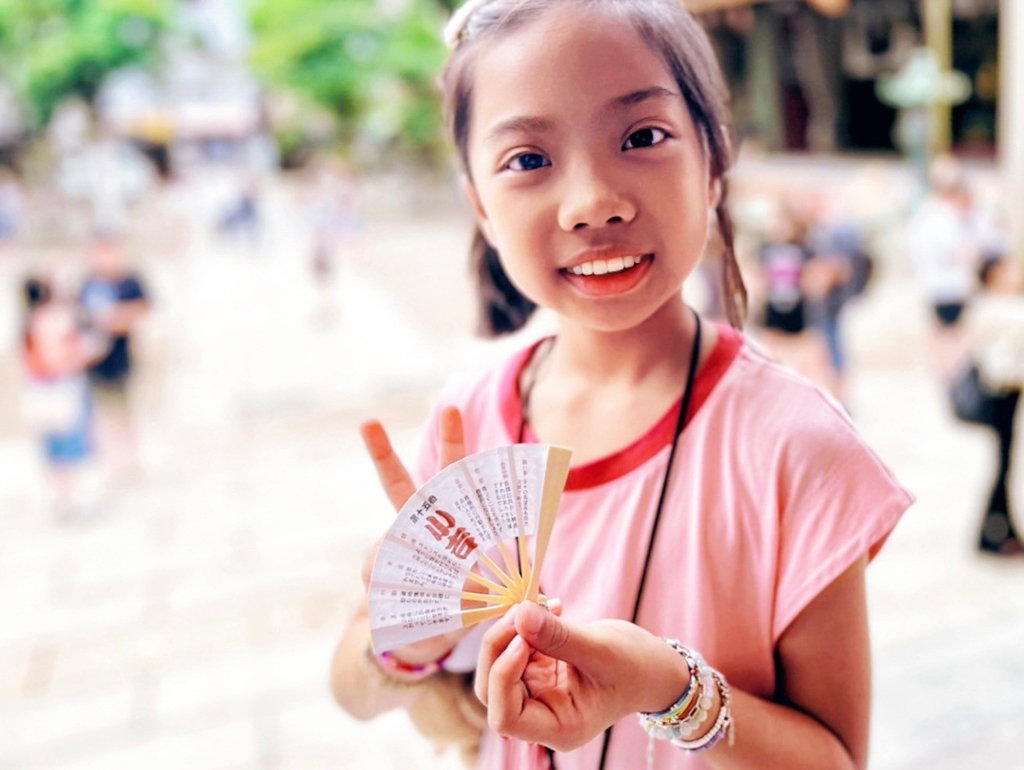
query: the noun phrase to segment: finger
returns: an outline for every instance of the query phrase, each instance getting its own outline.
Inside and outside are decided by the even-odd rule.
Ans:
[[[487,631],[482,640],[474,684],[474,690],[477,697],[486,707],[488,703],[489,686],[488,679],[490,670],[494,662],[501,654],[516,635],[514,624],[514,619],[518,605],[514,605],[505,615]]]
[[[530,647],[549,656],[569,663],[586,670],[600,664],[605,655],[601,645],[591,640],[583,629],[562,619],[559,613],[550,612],[531,602],[523,602],[515,617],[516,631]]]
[[[463,425],[460,411],[455,407],[447,407],[442,412],[440,422],[440,465],[442,469],[452,463],[462,459],[466,456]]]
[[[502,653],[494,662],[488,673],[488,689],[491,700],[487,703],[489,724],[499,735],[513,735],[522,737],[517,729],[524,710],[524,705],[528,698],[526,687],[522,680],[532,651],[522,637],[515,635]]]
[[[379,478],[386,495],[397,512],[417,489],[410,475],[394,451],[390,441],[382,425],[375,419],[361,425],[360,431],[367,449],[374,463]]]

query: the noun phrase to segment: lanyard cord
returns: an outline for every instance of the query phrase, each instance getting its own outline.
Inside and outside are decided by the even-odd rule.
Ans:
[[[702,333],[701,322],[698,314],[694,313],[696,328],[686,383],[674,436],[662,481],[657,508],[652,526],[643,569],[638,586],[631,621],[636,624],[652,556],[654,544],[668,488],[668,484],[680,437],[683,431],[692,400],[696,372],[699,361]],[[522,419],[519,432],[519,442],[523,443],[526,423],[526,410],[540,364],[534,368],[534,373],[522,397]],[[604,770],[608,753],[613,725],[605,729],[599,766],[599,770]],[[545,746],[551,770],[556,770],[554,751]]]

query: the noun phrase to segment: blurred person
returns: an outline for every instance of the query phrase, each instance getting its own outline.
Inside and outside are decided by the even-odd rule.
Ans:
[[[1011,509],[1010,479],[1017,410],[1024,382],[1024,272],[1019,262],[1007,256],[991,256],[984,261],[979,271],[980,290],[972,302],[965,317],[966,345],[970,359],[977,367],[981,385],[988,396],[989,424],[996,434],[998,451],[994,480],[982,518],[978,546],[982,551],[1002,555],[1015,555],[1024,552],[1024,548]]]
[[[0,165],[0,258],[4,257],[19,234],[23,225],[24,203],[24,195],[22,185],[15,172],[7,166]]]
[[[867,765],[870,712],[870,644],[864,582],[866,567],[912,501],[831,398],[749,345],[741,332],[747,299],[733,250],[727,179],[731,158],[726,96],[711,44],[696,19],[676,0],[471,0],[448,26],[452,55],[441,79],[449,129],[476,224],[471,253],[483,319],[493,336],[522,330],[539,305],[555,314],[559,333],[536,341],[485,372],[451,385],[430,414],[414,476],[403,467],[379,421],[364,423],[363,436],[389,500],[405,515],[420,483],[467,454],[525,441],[572,446],[575,454],[540,578],[546,595],[561,598],[561,614],[523,600],[481,634],[460,630],[459,601],[403,611],[402,625],[451,632],[387,650],[372,649],[370,601],[362,599],[334,653],[331,687],[340,705],[362,720],[399,706],[452,727],[449,740],[475,749],[469,717],[488,711],[477,767],[573,770],[715,767],[860,768]],[[408,601],[424,603],[422,584],[456,588],[472,564],[453,550],[468,532],[446,511],[447,526],[412,518],[423,534],[405,541],[409,582],[421,581]],[[715,226],[721,230],[728,324],[707,323],[687,305],[682,294]],[[430,697],[452,680],[462,687],[462,699]],[[470,491],[449,510],[473,517]],[[373,556],[366,556],[363,579],[372,574]]]
[[[254,252],[259,248],[261,233],[260,193],[259,182],[255,175],[247,173],[234,180],[229,197],[223,205],[216,222],[217,233],[241,240]]]
[[[923,291],[929,304],[933,320],[933,354],[937,371],[946,380],[956,363],[961,342],[959,321],[976,285],[976,273],[980,252],[972,220],[973,209],[971,196],[960,162],[949,156],[942,156],[934,161],[931,170],[931,189],[912,217],[907,228],[907,244]]]
[[[27,378],[25,401],[29,421],[40,436],[56,514],[63,521],[90,519],[97,511],[95,477],[91,465],[94,449],[94,424],[93,405],[85,373],[88,362],[96,355],[99,343],[80,327],[77,304],[56,294],[50,281],[30,276],[24,283],[23,359]]]
[[[97,406],[101,457],[119,475],[131,474],[139,470],[137,438],[131,403],[131,388],[135,366],[132,348],[132,337],[149,309],[149,300],[140,275],[130,266],[122,238],[118,232],[100,229],[95,232],[87,249],[89,268],[80,292],[80,301],[91,329],[105,337],[106,344],[102,354],[89,366],[88,375]]]
[[[764,332],[764,342],[770,353],[781,362],[819,384],[828,384],[827,354],[821,337],[811,323],[807,288],[808,267],[812,254],[807,244],[807,220],[791,204],[783,203],[776,210],[769,226],[769,231],[758,248],[759,283],[763,292],[763,311],[759,320]]]
[[[355,260],[359,244],[361,221],[358,204],[358,187],[354,171],[342,160],[325,163],[317,169],[312,184],[308,209],[311,231],[310,267],[320,293],[320,304],[315,316],[321,324],[329,325],[338,311],[335,305],[335,278],[341,269]]]
[[[811,325],[819,331],[828,351],[828,361],[826,387],[841,403],[847,404],[847,385],[848,355],[843,325],[843,316],[849,301],[865,291],[873,271],[873,261],[866,250],[862,228],[851,216],[844,214],[838,202],[825,203],[826,208],[811,228],[807,238],[812,257],[806,265],[804,283],[807,296],[807,314]]]

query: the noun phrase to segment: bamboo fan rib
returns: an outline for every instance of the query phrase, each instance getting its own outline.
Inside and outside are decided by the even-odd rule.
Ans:
[[[570,450],[547,445],[519,444],[478,453],[449,466],[420,488],[400,511],[377,555],[368,589],[373,649],[378,653],[499,617],[514,603],[539,598],[539,577],[569,467]],[[534,559],[530,562],[528,539],[534,538]]]

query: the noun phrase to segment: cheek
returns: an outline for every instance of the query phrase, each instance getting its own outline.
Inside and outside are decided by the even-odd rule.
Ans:
[[[546,223],[544,212],[538,210],[536,203],[517,195],[515,201],[495,199],[491,211],[509,213],[492,217],[490,221],[491,236],[500,255],[505,272],[517,287],[528,290],[547,273],[553,273],[554,269],[550,260],[550,228]]]

